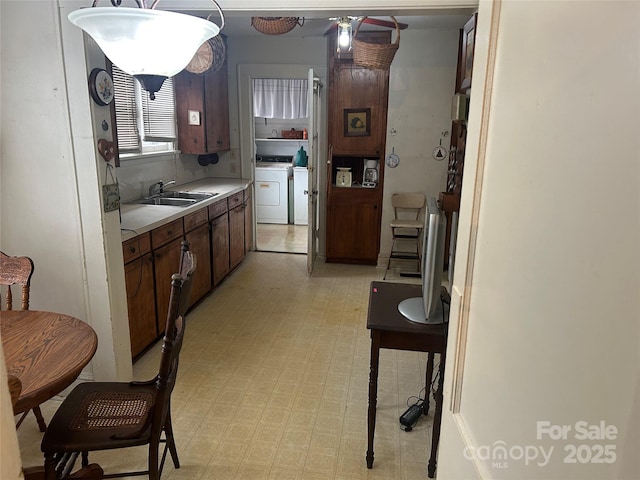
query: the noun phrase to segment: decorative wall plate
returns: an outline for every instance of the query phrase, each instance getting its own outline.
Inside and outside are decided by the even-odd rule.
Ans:
[[[106,70],[100,68],[96,68],[91,71],[88,82],[89,84],[89,90],[92,98],[98,105],[105,106],[110,104],[114,98],[114,91],[113,80]]]

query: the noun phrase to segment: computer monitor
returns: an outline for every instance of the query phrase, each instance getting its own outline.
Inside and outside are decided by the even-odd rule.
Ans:
[[[405,299],[398,304],[398,310],[404,317],[413,322],[424,324],[440,324],[444,322],[444,315],[441,300],[442,277],[444,269],[444,257],[446,237],[446,217],[439,207],[434,197],[429,197],[426,202],[425,225],[423,231],[422,254],[422,296]]]

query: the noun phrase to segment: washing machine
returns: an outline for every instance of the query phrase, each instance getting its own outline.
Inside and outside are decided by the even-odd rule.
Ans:
[[[279,163],[257,162],[255,172],[255,183],[256,217],[257,223],[265,223],[288,224],[289,210],[289,178],[293,173],[293,169],[291,163]]]

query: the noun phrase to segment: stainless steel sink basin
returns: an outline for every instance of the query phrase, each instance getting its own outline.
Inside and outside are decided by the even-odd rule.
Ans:
[[[135,201],[134,203],[138,204],[153,205],[158,205],[173,206],[186,207],[197,203],[197,201],[192,199],[172,198],[152,197],[150,198],[146,198]]]
[[[219,193],[200,192],[175,191],[167,191],[158,195],[158,197],[165,198],[189,199],[196,200],[202,200],[210,198],[217,195]]]
[[[186,207],[218,195],[218,193],[200,192],[172,191],[168,191],[153,196],[137,200],[131,203],[149,205],[158,205],[173,206]]]

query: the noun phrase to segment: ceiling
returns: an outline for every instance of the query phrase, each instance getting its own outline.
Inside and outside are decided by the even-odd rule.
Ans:
[[[434,12],[428,15],[411,15],[395,16],[398,22],[408,24],[408,29],[404,31],[431,29],[461,29],[475,11],[471,9],[460,9],[455,11],[448,10],[443,13]],[[304,17],[304,24],[295,28],[280,37],[317,37],[325,35],[330,28],[336,24],[335,20],[329,20],[341,15],[339,14],[322,17],[316,12],[313,17]],[[251,25],[251,18],[250,14],[235,12],[225,13],[225,26],[221,32],[229,37],[240,36],[260,36],[265,35],[255,30]],[[361,27],[362,30],[378,30],[386,28],[366,24]],[[214,14],[210,19],[219,25],[220,20],[218,16]],[[391,21],[390,16],[374,16],[370,17]],[[209,12],[205,13],[188,12],[191,14],[206,17]],[[358,23],[354,19],[353,24],[354,31]],[[267,14],[262,13],[265,17]]]

